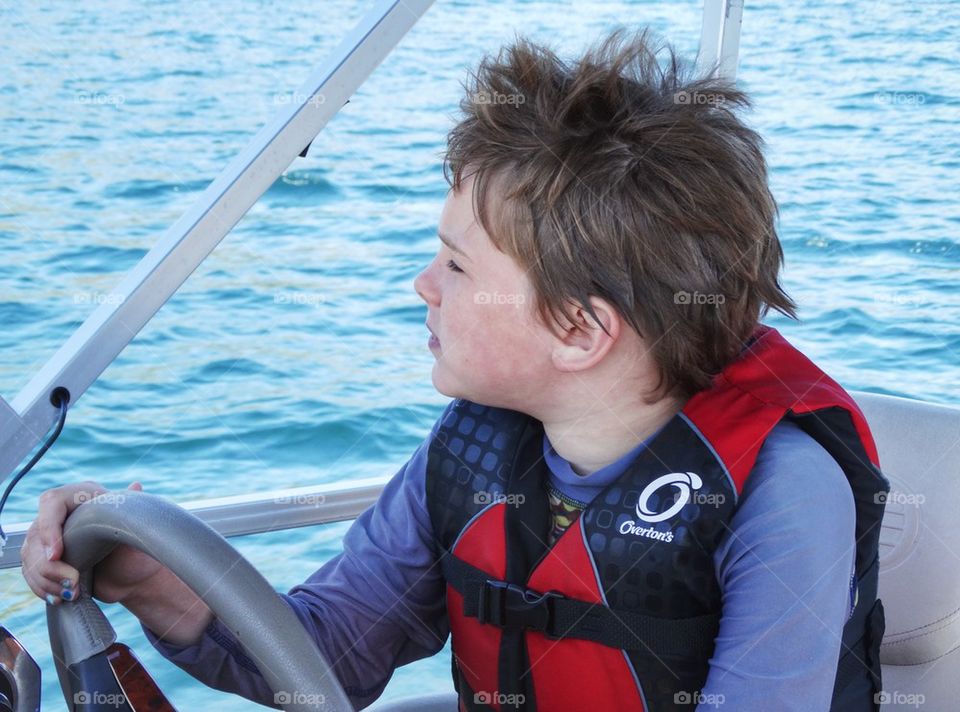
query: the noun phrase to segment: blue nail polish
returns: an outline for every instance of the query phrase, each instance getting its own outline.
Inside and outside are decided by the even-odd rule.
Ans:
[[[68,578],[64,578],[61,582],[63,588],[68,589],[72,588],[73,584],[72,580]]]
[[[57,604],[57,598],[52,594],[47,594],[45,599],[48,604],[52,606]]]
[[[70,589],[66,589],[62,591],[61,596],[64,600],[68,601],[72,600],[74,596],[73,591],[69,590]]]

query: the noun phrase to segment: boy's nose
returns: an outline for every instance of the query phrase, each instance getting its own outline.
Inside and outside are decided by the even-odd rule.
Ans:
[[[418,274],[414,281],[414,288],[417,293],[428,305],[435,306],[439,304],[439,293],[432,275],[435,260]]]

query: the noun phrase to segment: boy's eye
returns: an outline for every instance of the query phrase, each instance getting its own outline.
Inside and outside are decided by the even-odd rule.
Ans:
[[[447,266],[451,271],[460,273],[464,271],[452,260],[448,260]]]

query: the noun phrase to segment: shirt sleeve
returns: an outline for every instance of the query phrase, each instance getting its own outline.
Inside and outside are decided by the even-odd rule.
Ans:
[[[748,712],[775,709],[781,712],[829,710],[841,644],[842,629],[851,611],[851,587],[855,556],[855,506],[852,493],[842,469],[814,439],[793,423],[782,422],[771,432],[745,485],[741,500],[714,558],[716,574],[723,592],[721,621],[708,676],[698,708],[699,712],[733,709]]]
[[[283,597],[312,636],[356,708],[364,708],[379,697],[396,667],[440,652],[449,634],[442,575],[425,500],[426,456],[432,434],[389,482],[376,502],[356,519],[343,538],[343,551]],[[213,621],[196,644],[182,648],[162,641],[144,625],[146,637],[163,656],[205,684],[274,707],[274,694],[239,642],[218,620]]]

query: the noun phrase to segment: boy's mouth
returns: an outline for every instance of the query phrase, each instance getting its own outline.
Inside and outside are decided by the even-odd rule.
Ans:
[[[432,328],[427,324],[427,328],[430,335],[428,342],[428,348],[433,349],[439,349],[440,343]]]

